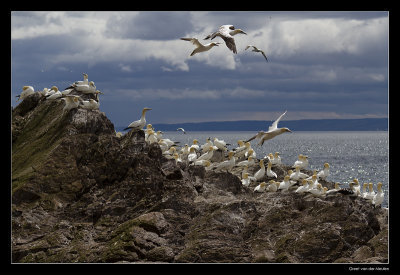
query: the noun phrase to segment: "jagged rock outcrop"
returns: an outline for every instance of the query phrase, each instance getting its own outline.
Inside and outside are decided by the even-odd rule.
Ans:
[[[98,110],[73,109],[66,113],[62,112],[63,102],[45,100],[38,94],[33,94],[20,103],[12,112],[12,262],[300,262],[388,262],[388,223],[387,210],[374,207],[362,199],[339,194],[320,198],[291,192],[283,193],[253,193],[252,188],[243,187],[238,176],[240,172],[237,168],[232,173],[207,171],[202,167],[186,166],[164,158],[157,144],[146,144],[143,131],[129,132],[121,138],[116,137],[114,127],[105,114]],[[289,168],[283,165],[275,168],[281,181]],[[324,186],[334,186],[329,182],[322,182]],[[250,172],[257,170],[255,166],[248,168]]]

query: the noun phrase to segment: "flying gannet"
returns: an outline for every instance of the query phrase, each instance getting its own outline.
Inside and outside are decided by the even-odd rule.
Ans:
[[[218,31],[215,32],[207,36],[204,40],[210,39],[211,37],[211,40],[215,38],[217,36],[221,37],[225,42],[226,46],[234,53],[237,54],[237,52],[235,42],[233,36],[240,33],[248,35],[244,31],[240,29],[235,29],[234,25],[223,25],[219,27]]]
[[[248,140],[246,141],[248,142],[256,138],[260,139],[259,143],[258,143],[261,147],[265,141],[273,138],[276,136],[281,134],[285,132],[293,132],[286,127],[280,128],[277,127],[279,122],[284,115],[285,115],[287,111],[286,111],[281,115],[279,116],[277,120],[275,120],[269,128],[267,132],[263,131],[259,131],[256,135],[252,137]]]
[[[134,121],[128,125],[128,127],[123,130],[131,129],[138,130],[144,129],[143,128],[146,124],[145,113],[149,110],[153,110],[150,108],[145,107],[142,111],[142,115],[140,119],[135,121]]]
[[[177,128],[176,131],[182,131],[184,135],[185,134],[186,134],[185,130],[182,128]]]
[[[215,46],[220,46],[218,45],[222,43],[216,42],[212,42],[204,45],[199,42],[198,39],[194,38],[180,38],[180,39],[185,41],[189,41],[194,45],[197,47],[192,51],[193,52],[189,55],[192,56],[197,53],[202,52],[208,51],[209,50]]]
[[[266,57],[265,52],[259,49],[255,46],[251,45],[247,45],[245,49],[246,50],[251,47],[253,47],[253,50],[251,51],[255,52],[259,52],[263,55],[267,62],[268,62],[267,55]]]
[[[28,96],[34,93],[34,88],[31,86],[23,86],[23,90],[20,95],[15,96],[18,97],[17,101],[22,100]]]
[[[384,192],[382,190],[382,183],[380,182],[378,182],[377,187],[377,192],[374,196],[372,202],[372,203],[374,206],[375,207],[380,206],[384,199]]]

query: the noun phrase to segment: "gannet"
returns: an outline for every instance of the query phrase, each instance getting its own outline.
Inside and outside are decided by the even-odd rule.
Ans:
[[[186,134],[185,130],[182,128],[177,128],[176,131],[181,131],[185,134]]]
[[[292,167],[295,168],[297,166],[299,166],[300,169],[305,169],[308,165],[309,164],[308,161],[308,156],[307,156],[300,154],[299,154],[297,162],[296,160],[294,164]],[[314,174],[317,175],[317,171],[316,170]]]
[[[51,90],[54,90],[55,92],[50,95],[46,97],[46,100],[54,100],[59,98],[63,96],[62,95],[60,91],[59,91],[57,87],[53,87],[55,88]]]
[[[69,95],[71,92],[72,91],[74,90],[71,88],[70,89],[66,89],[60,93],[64,96]]]
[[[80,103],[79,101],[80,97],[75,95],[71,96],[68,96],[68,95],[60,99],[65,101],[65,105],[63,109],[63,112],[68,111],[74,108],[78,108],[78,107]]]
[[[250,185],[251,181],[249,177],[249,174],[248,173],[244,173],[242,177],[242,180],[241,181],[242,185],[248,187]]]
[[[277,174],[271,170],[272,164],[271,162],[268,162],[267,166],[267,170],[266,173],[268,177],[272,177],[277,178]]]
[[[264,192],[266,187],[266,183],[265,182],[261,182],[260,184],[255,187],[253,192]]]
[[[246,51],[249,47],[253,47],[253,50],[251,51],[255,52],[259,52],[263,55],[267,62],[268,62],[267,55],[266,57],[265,52],[259,49],[255,46],[251,45],[247,45],[245,49]]]
[[[197,155],[195,149],[196,148],[190,147],[188,157],[187,155],[188,161],[195,161],[197,159]]]
[[[344,195],[354,196],[355,195],[353,189],[353,185],[352,187],[353,183],[351,181],[349,184],[349,188],[342,188],[336,192],[343,194]]]
[[[362,196],[359,183],[358,181],[359,180],[355,178],[354,180],[353,178],[353,183],[352,188],[354,192],[357,196]]]
[[[298,181],[298,180],[307,178],[308,176],[307,174],[300,172],[300,170],[299,166],[296,166],[296,171],[290,175],[290,180],[293,180]]]
[[[336,193],[341,189],[339,185],[341,184],[337,182],[335,182],[335,186],[334,189],[331,189],[326,192],[326,195],[330,194],[334,194]]]
[[[262,158],[259,163],[259,164],[261,168],[254,174],[254,178],[255,177],[257,181],[259,181],[263,178],[265,174],[265,170],[264,161]]]
[[[53,85],[50,89],[50,91],[48,88],[44,94],[45,97],[47,97],[53,94],[57,91],[58,91],[58,87],[54,86]]]
[[[251,149],[251,145],[250,142],[247,142],[243,144],[245,145],[240,147],[236,150],[235,151],[235,156],[239,158],[243,157],[247,151]]]
[[[91,93],[95,93],[96,91],[96,87],[93,81],[91,81],[87,84],[82,84],[76,85],[74,86],[75,90],[81,92],[85,94]]]
[[[288,187],[289,188],[291,184],[290,183],[290,177],[291,176],[287,175],[283,178],[285,179],[281,182],[280,183],[278,190],[279,189],[283,191],[288,191]]]
[[[82,108],[87,109],[93,110],[98,109],[99,109],[99,105],[100,105],[98,102],[93,99],[88,99],[90,100],[82,100],[81,102]]]
[[[28,96],[34,93],[34,88],[31,86],[23,86],[22,90],[23,90],[20,95],[15,96],[18,97],[17,102],[20,100],[22,100]]]
[[[235,165],[235,160],[234,153],[235,152],[232,151],[228,152],[228,160],[226,160],[217,165],[215,169],[218,170],[224,170],[228,171],[232,169]]]
[[[123,130],[125,130],[129,129],[140,130],[146,125],[145,113],[149,110],[153,110],[150,108],[145,107],[142,111],[142,115],[140,119],[135,121],[134,121],[128,125],[128,127]]]
[[[159,130],[154,133],[154,134],[157,139],[157,140],[161,140],[162,138],[162,136],[163,132]]]
[[[327,176],[329,176],[329,169],[330,167],[328,163],[324,163],[324,169],[320,171],[317,175],[318,180],[319,179],[326,180]]]
[[[195,140],[194,138],[193,143],[190,147],[190,148],[194,148],[196,150],[194,151],[199,151],[200,148],[198,144],[198,140],[196,138]]]
[[[366,196],[365,199],[370,200],[372,203],[373,197],[374,199],[375,193],[373,188],[373,184],[371,181],[368,185],[369,189],[369,191]]]
[[[317,188],[310,189],[309,192],[314,196],[319,197],[324,196],[327,190],[327,187],[321,187],[323,186],[319,183],[317,186]]]
[[[194,165],[205,166],[209,166],[211,164],[209,160],[196,160],[195,162],[194,160]]]
[[[182,146],[180,153],[183,155],[188,155],[190,152],[188,144],[185,144],[183,148]]]
[[[83,85],[88,84],[88,75],[85,73],[83,73],[83,76],[84,80],[82,81],[75,81],[74,84],[77,85]]]
[[[368,187],[368,183],[364,183],[363,185],[362,196],[361,194],[362,198],[364,198],[365,199],[368,193],[366,190]]]
[[[182,159],[180,158],[178,153],[174,153],[174,155],[173,156],[176,162],[176,163],[181,162],[182,162]]]
[[[268,188],[267,186],[266,191],[271,192],[276,192],[278,190],[280,183],[278,182],[273,181],[275,180],[270,180],[269,183]]]
[[[314,174],[312,177],[312,178],[309,185],[309,189],[313,189],[317,188],[318,184],[319,184],[317,178],[318,177]]]
[[[249,156],[253,156],[251,157],[256,158],[256,152],[251,148],[246,152],[245,153],[244,155],[247,159]]]
[[[374,207],[376,207],[381,205],[384,199],[384,192],[382,190],[382,183],[380,182],[378,182],[377,187],[377,192],[374,196],[372,201],[372,205],[373,203]]]
[[[274,161],[271,163],[274,165],[278,165],[282,164],[281,159],[282,158],[278,155],[280,154],[279,152],[275,152],[274,157]]]
[[[246,173],[248,173],[248,165],[245,165],[241,173],[242,179],[244,175]]]
[[[210,160],[213,155],[214,149],[213,145],[212,147],[210,147],[209,151],[208,151],[200,156],[201,157],[196,158],[199,160]]]
[[[249,156],[247,160],[242,161],[236,164],[236,166],[244,166],[253,165],[254,163],[254,158],[251,156]]]
[[[191,56],[192,56],[197,53],[202,52],[204,52],[210,50],[212,47],[217,46],[222,43],[216,42],[212,42],[204,45],[199,42],[198,39],[194,38],[181,38],[181,40],[190,41],[193,45],[197,46],[196,47],[190,55]]]
[[[147,130],[148,132],[147,140],[146,141],[150,144],[154,143],[158,143],[158,139],[156,138],[154,130],[150,129]]]
[[[170,148],[162,152],[162,155],[166,157],[168,159],[172,159],[174,154],[176,153],[176,148],[174,147],[170,147]]]
[[[205,153],[203,152],[208,152],[211,148],[212,147],[214,146],[210,139],[211,138],[207,138],[207,139],[206,143],[201,146],[202,152]]]
[[[221,37],[225,42],[226,46],[234,53],[237,54],[237,52],[235,42],[233,36],[240,33],[248,35],[244,31],[240,29],[235,29],[234,25],[223,25],[219,27],[218,31],[215,32],[207,36],[204,40],[210,39],[211,37],[211,40],[215,38],[217,36]]]
[[[269,162],[272,163],[274,158],[274,155],[271,153],[267,154],[269,155],[264,156],[264,159],[268,159]]]
[[[248,140],[246,141],[248,142],[256,138],[259,138],[260,140],[258,144],[261,146],[262,146],[265,141],[273,138],[276,136],[281,134],[285,132],[292,132],[292,131],[285,127],[281,128],[277,128],[279,122],[281,118],[285,115],[287,111],[286,111],[280,116],[279,116],[277,120],[275,120],[269,128],[267,132],[261,131],[254,136]]]
[[[219,140],[219,139],[215,137],[213,141],[214,145],[219,149],[223,151],[226,151],[227,150],[226,146],[229,145],[223,140]]]
[[[309,189],[309,185],[307,180],[305,179],[302,180],[302,185],[296,189],[295,193],[303,193],[308,191]]]

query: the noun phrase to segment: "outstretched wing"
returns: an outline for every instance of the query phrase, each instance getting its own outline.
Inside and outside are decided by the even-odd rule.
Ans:
[[[265,58],[268,63],[268,61],[267,57],[264,52],[265,51],[261,51],[262,54]]]
[[[203,45],[197,40],[199,39],[193,38],[179,38],[182,40],[187,41],[189,41],[194,45],[198,47]]]
[[[277,120],[275,120],[269,128],[268,131],[272,131],[278,128],[277,127],[277,126],[281,118],[285,115],[287,111],[286,111],[280,116],[279,116]]]
[[[260,138],[267,132],[261,131],[259,131],[256,135],[245,141],[246,142],[248,142],[255,139],[256,138]]]

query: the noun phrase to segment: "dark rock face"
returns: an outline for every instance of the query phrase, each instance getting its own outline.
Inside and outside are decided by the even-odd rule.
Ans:
[[[143,131],[130,132],[120,138],[115,136],[114,126],[103,113],[97,110],[74,109],[62,115],[63,103],[58,101],[45,101],[36,93],[28,97],[12,111],[12,262],[288,262],[303,263],[314,262],[388,262],[388,239],[387,210],[374,207],[362,199],[338,194],[319,199],[308,194],[282,193],[253,193],[252,189],[242,186],[236,170],[232,173],[207,171],[202,167],[186,166],[164,158],[158,144],[146,144]],[[289,167],[282,165],[277,168],[278,180],[282,180]],[[332,188],[334,183],[322,181],[323,185]],[[257,166],[249,167],[249,171],[256,170]]]

